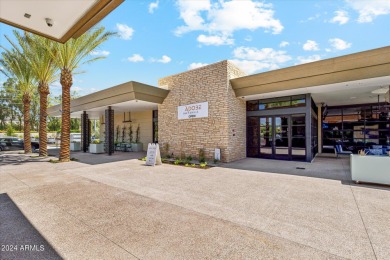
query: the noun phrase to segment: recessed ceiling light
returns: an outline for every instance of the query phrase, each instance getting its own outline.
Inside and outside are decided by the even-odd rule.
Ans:
[[[30,18],[31,16],[31,14],[25,13],[24,16],[26,18]]]

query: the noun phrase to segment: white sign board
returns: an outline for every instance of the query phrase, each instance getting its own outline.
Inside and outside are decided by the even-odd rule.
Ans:
[[[215,160],[221,161],[220,160],[221,150],[219,148],[215,148]]]
[[[159,165],[163,162],[161,162],[161,157],[160,153],[159,146],[158,144],[150,143],[149,142],[148,147],[147,154],[146,165],[152,166]]]
[[[208,117],[208,102],[203,102],[201,103],[191,104],[178,107],[178,118],[179,120],[184,119],[201,118]]]

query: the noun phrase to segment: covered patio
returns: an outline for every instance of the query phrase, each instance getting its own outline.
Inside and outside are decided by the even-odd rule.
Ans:
[[[131,81],[75,99],[71,101],[71,118],[81,118],[81,151],[87,152],[91,139],[91,120],[99,120],[100,126],[100,140],[104,142],[104,150],[109,155],[115,153],[115,143],[131,143],[131,141],[137,141],[142,144],[136,151],[142,152],[147,148],[147,144],[156,141],[157,135],[157,116],[158,104],[161,104],[168,94],[168,90],[144,84],[137,82]],[[51,116],[61,116],[61,104],[48,108],[48,114]],[[130,127],[132,131],[133,140],[130,140]],[[135,140],[137,135],[138,140]]]

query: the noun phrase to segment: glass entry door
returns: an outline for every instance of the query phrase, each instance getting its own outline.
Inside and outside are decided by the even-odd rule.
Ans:
[[[291,153],[290,149],[291,145],[291,134],[290,136],[291,128],[291,123],[290,116],[276,116],[274,117],[275,135],[274,150],[274,154],[273,154],[275,159],[291,159]]]
[[[304,115],[285,115],[281,116],[247,117],[247,157],[254,157],[289,160],[294,159],[304,159],[305,151],[305,134]]]
[[[273,142],[274,138],[273,129],[274,129],[273,124],[273,118],[271,117],[260,117],[260,147],[259,153],[260,151],[259,157],[266,158],[273,158]]]
[[[260,117],[260,146],[259,157],[265,158],[282,159],[291,159],[291,155],[290,146],[291,148],[290,133],[291,129],[290,122],[290,116],[271,116],[267,117]]]

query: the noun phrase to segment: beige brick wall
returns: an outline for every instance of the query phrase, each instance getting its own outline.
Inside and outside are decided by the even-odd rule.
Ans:
[[[186,156],[190,155],[197,159],[200,148],[204,149],[206,154],[206,158],[211,161],[214,157],[214,148],[221,148],[221,161],[228,162],[246,157],[246,129],[245,125],[246,119],[245,103],[243,100],[236,98],[228,79],[245,75],[241,71],[232,64],[227,61],[223,61],[217,63],[160,79],[159,86],[164,86],[169,88],[170,92],[165,100],[159,107],[159,142],[162,148],[166,142],[170,145],[170,152],[179,157],[183,152]],[[209,102],[209,116],[205,118],[178,120],[178,116],[177,112],[178,106],[192,104],[202,102]]]
[[[144,151],[148,150],[147,149],[147,145],[153,141],[153,134],[152,113],[152,110],[137,112],[131,112],[132,125],[133,133],[133,142],[136,138],[136,131],[139,124],[140,126],[140,142],[142,142]],[[129,135],[128,135],[130,123],[123,123],[124,119],[123,112],[116,112],[114,116],[114,141],[116,141],[116,134],[118,124],[119,126],[119,142],[122,142],[122,128],[125,124],[126,127],[125,136],[125,142],[129,142]],[[100,129],[101,131],[100,135],[102,140],[104,140],[104,135],[102,135],[102,131],[104,131],[104,125],[101,125]],[[128,113],[126,113],[126,120],[128,120]]]

